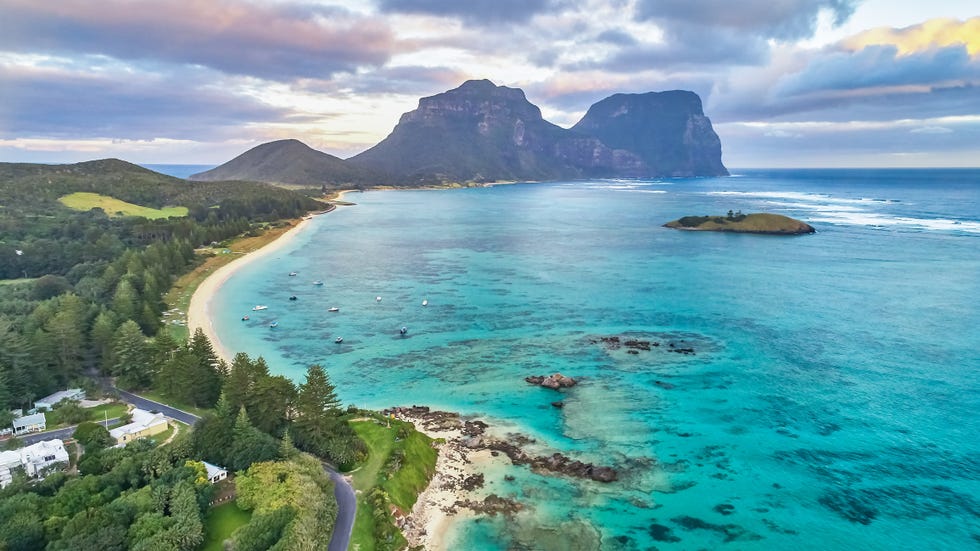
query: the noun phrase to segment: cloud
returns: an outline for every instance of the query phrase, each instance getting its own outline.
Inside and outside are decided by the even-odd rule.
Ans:
[[[776,93],[790,95],[825,90],[853,90],[888,86],[927,85],[980,78],[980,60],[972,59],[963,46],[953,46],[900,55],[897,47],[889,45],[883,46],[873,45],[854,52],[834,52],[817,58],[805,69],[799,73],[787,76],[778,85]]]
[[[640,0],[637,4],[637,17],[644,20],[654,20],[664,22],[667,27],[679,23],[705,28],[726,29],[740,33],[783,40],[793,40],[812,36],[818,23],[818,17],[822,11],[828,11],[833,15],[835,26],[844,23],[854,11],[857,2],[853,0],[765,0]],[[709,42],[713,37],[705,33],[701,39]]]
[[[0,28],[0,49],[15,52],[43,52],[76,55],[80,53],[103,55],[131,61],[156,60],[171,63],[211,67],[222,72],[278,80],[300,77],[325,77],[335,73],[384,64],[399,47],[388,24],[382,18],[358,15],[340,9],[293,3],[260,4],[227,0],[163,0],[154,2],[101,0],[95,10],[88,0],[59,0],[55,2],[36,2],[32,0],[5,0]]]
[[[916,134],[947,134],[955,132],[949,128],[938,126],[925,126],[923,127],[913,128],[908,132]]]
[[[860,33],[842,41],[841,47],[854,51],[875,45],[886,45],[895,47],[899,55],[906,55],[927,50],[952,46],[963,46],[971,57],[980,56],[980,17],[976,17],[963,21],[946,18],[933,19],[920,24],[898,29],[885,27],[873,29]]]
[[[180,86],[174,84],[181,78],[124,73],[110,74],[91,74],[52,69],[0,66],[0,137],[41,137],[71,139],[90,137],[107,137],[131,140],[142,140],[160,138],[199,140],[214,138],[227,138],[243,125],[301,119],[296,113],[267,105],[251,97],[235,95],[195,80],[190,74]]]
[[[551,0],[380,0],[379,7],[384,11],[394,13],[421,14],[439,16],[457,17],[469,23],[481,25],[505,22],[519,22],[526,21],[535,15],[546,11],[552,4]]]

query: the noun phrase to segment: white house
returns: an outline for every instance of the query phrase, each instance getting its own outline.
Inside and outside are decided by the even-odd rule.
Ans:
[[[69,462],[69,456],[61,440],[53,439],[36,443],[30,446],[19,449],[21,462],[29,476],[36,477],[42,477],[46,470],[58,464]]]
[[[164,432],[169,428],[166,417],[161,413],[152,413],[135,407],[131,412],[133,421],[126,425],[109,430],[111,436],[116,440],[118,446],[123,446],[133,441]]]
[[[209,482],[212,484],[216,483],[227,478],[227,470],[207,462],[202,462],[206,468]]]
[[[36,413],[36,414],[20,417],[13,420],[12,425],[14,434],[17,435],[25,434],[33,432],[40,432],[46,430],[46,420],[43,413]]]
[[[53,394],[35,401],[35,408],[42,411],[45,410],[50,410],[57,404],[65,400],[79,400],[83,398],[85,394],[83,390],[78,388],[73,389],[68,389],[64,391],[59,391]]]

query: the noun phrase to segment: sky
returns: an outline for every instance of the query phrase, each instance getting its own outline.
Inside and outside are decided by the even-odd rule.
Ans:
[[[579,120],[591,104],[612,94],[684,89],[698,93],[723,145],[723,160],[728,167],[857,167],[980,166],[980,4],[974,0],[301,0],[0,0],[0,161],[56,163],[115,157],[139,163],[220,164],[263,142],[294,137],[315,148],[345,158],[378,143],[423,96],[435,95],[475,77],[522,89],[549,121],[567,128]]]

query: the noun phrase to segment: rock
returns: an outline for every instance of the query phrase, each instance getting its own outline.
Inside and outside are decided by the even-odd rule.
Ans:
[[[675,385],[672,384],[664,381],[658,380],[656,381],[655,382],[655,386],[656,385],[667,390],[674,389]]]
[[[559,373],[556,373],[548,376],[530,376],[525,378],[526,382],[555,390],[572,387],[576,385],[577,381],[571,377],[567,377]]]
[[[554,401],[556,402],[551,402],[551,405],[556,408],[558,408],[560,409],[564,407],[564,402],[560,401]]]

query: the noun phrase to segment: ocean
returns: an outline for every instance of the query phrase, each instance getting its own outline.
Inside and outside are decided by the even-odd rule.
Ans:
[[[240,270],[210,303],[216,331],[228,349],[266,357],[273,371],[300,381],[309,363],[324,364],[344,403],[371,408],[419,404],[481,417],[502,432],[520,433],[535,440],[528,449],[617,467],[620,480],[609,484],[536,474],[520,466],[487,473],[488,490],[526,505],[514,518],[476,518],[455,523],[446,539],[452,549],[968,549],[980,544],[980,170],[742,170],[727,178],[577,181],[432,191],[384,191],[347,194],[354,205],[313,219],[311,228],[279,251]],[[660,226],[683,215],[723,214],[729,211],[782,213],[811,223],[818,233],[791,237],[675,231]],[[560,392],[529,385],[523,378],[556,372],[579,379],[579,385]],[[616,347],[603,337],[650,341],[650,351]]]
[[[167,175],[185,179],[194,174],[208,170],[215,167],[215,165],[185,164],[142,164],[144,168]]]

